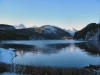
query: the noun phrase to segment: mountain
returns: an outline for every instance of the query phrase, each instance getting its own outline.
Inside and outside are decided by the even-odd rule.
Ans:
[[[73,37],[67,32],[60,28],[54,26],[46,25],[41,27],[29,28],[19,29],[15,29],[13,26],[7,25],[4,25],[5,30],[4,28],[4,30],[0,29],[0,40],[38,40],[45,39],[43,40],[50,39],[69,39]],[[9,30],[6,30],[7,26],[8,26],[8,29]],[[12,28],[13,29],[9,29],[11,26]]]
[[[55,35],[59,35],[63,36],[66,35],[70,37],[71,35],[69,33],[58,27],[49,25],[45,25],[41,27],[36,28],[40,30],[38,31],[37,29],[37,33],[38,32],[45,34],[49,34],[50,36],[50,34]]]
[[[92,23],[90,25],[89,23],[86,27],[79,31],[75,33],[74,38],[74,39],[79,40],[100,40],[100,24]]]
[[[26,28],[24,24],[21,24],[13,26],[17,29],[25,29]]]
[[[48,39],[68,39],[73,37],[70,35],[71,34],[58,27],[49,25],[45,25],[40,27],[35,28],[35,32],[36,32],[44,36]]]
[[[72,29],[65,29],[65,31],[69,33],[73,36],[74,36],[75,32],[76,32],[78,31],[74,28],[70,28]]]
[[[0,30],[10,30],[15,29],[15,27],[5,24],[0,24]]]

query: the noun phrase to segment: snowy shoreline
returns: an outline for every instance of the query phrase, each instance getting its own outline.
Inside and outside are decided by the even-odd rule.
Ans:
[[[8,64],[12,64],[12,61],[15,56],[15,54],[14,49],[10,48],[8,49],[0,48],[0,62]]]

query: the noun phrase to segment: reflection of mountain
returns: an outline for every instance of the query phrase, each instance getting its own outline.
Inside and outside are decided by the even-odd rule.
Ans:
[[[81,51],[83,48],[84,52],[86,52],[91,55],[100,55],[100,43],[96,41],[88,41],[90,42],[85,43],[87,42],[83,43],[78,43],[74,45],[79,46],[77,47],[81,48]]]
[[[34,45],[25,45],[11,44],[4,44],[6,45],[1,45],[1,47],[6,48],[12,48],[16,49],[16,52],[19,53],[24,53],[22,55],[27,52],[38,53],[39,52],[45,54],[50,54],[59,52],[61,50],[66,47],[70,45],[71,44],[50,44],[44,45],[39,47],[38,45],[38,47]]]
[[[35,45],[36,44],[32,45],[24,45],[25,43],[23,45],[17,44],[4,44],[2,45],[1,43],[1,47],[6,49],[7,48],[14,48],[14,49],[13,53],[14,52],[16,56],[11,61],[16,64],[29,65],[33,65],[40,66],[44,65],[45,66],[60,66],[58,67],[63,66],[61,67],[70,66],[76,67],[83,66],[87,66],[89,64],[96,64],[96,65],[100,64],[99,62],[98,64],[99,59],[100,51],[99,43],[97,41],[94,46],[94,43],[91,43],[91,40],[89,43],[85,42],[86,43],[80,42],[79,43],[77,42],[76,44],[72,43],[68,44],[69,43],[57,43],[59,42],[52,43],[52,42],[48,44],[46,43],[42,43],[43,41],[40,43],[39,42]],[[34,42],[36,43],[35,40]],[[6,57],[6,54],[5,55]]]
[[[54,43],[56,44],[49,44],[35,45],[30,45],[16,44],[4,44],[0,46],[3,48],[14,48],[15,49],[17,53],[22,53],[22,55],[25,53],[29,52],[36,53],[51,54],[56,53],[62,50],[67,47],[71,47],[72,49],[72,44],[68,44],[67,42],[67,44],[63,43],[62,44],[58,43],[59,44]],[[75,46],[79,47],[81,51],[82,49],[85,53],[86,52],[91,55],[100,55],[100,45],[99,47],[100,43],[99,42],[93,41],[88,41],[90,42],[85,42],[81,43],[83,42],[79,43],[75,43]]]

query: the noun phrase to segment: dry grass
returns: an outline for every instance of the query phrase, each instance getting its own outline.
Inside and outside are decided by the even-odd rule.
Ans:
[[[88,71],[87,69],[81,68],[64,68],[50,67],[39,67],[33,66],[35,67],[30,66],[18,65],[11,65],[0,63],[0,73],[7,72],[14,72],[22,74],[38,75],[97,75],[97,73],[92,71]]]

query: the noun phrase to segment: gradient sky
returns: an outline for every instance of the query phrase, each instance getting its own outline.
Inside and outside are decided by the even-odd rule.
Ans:
[[[33,25],[55,25],[68,28],[68,29],[72,27],[77,28],[75,29],[80,29],[87,25],[88,24],[94,22],[99,22],[100,18],[100,0],[0,0],[0,24],[7,24],[16,25],[22,23],[29,27]]]

